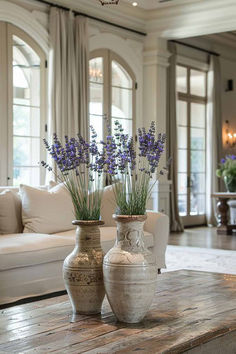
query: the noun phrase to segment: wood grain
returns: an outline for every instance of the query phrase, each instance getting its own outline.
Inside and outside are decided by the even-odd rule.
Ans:
[[[106,300],[104,301],[102,315],[90,316],[72,316],[71,309],[67,296],[62,296],[10,308],[0,312],[0,353],[94,353],[118,353],[122,354],[131,353],[181,353],[203,345],[207,342],[208,346],[215,341],[224,338],[223,345],[227,347],[227,337],[236,335],[236,276],[192,271],[178,271],[158,275],[156,296],[149,312],[142,323],[134,325],[127,325],[117,322]],[[227,354],[227,348],[221,347],[222,353]]]
[[[168,244],[172,245],[181,246],[192,247],[209,248],[229,250],[236,250],[236,236],[235,234],[231,236],[227,235],[217,235],[217,229],[212,227],[195,227],[193,228],[185,228],[184,232],[180,233],[170,233]],[[201,261],[199,258],[199,262]]]

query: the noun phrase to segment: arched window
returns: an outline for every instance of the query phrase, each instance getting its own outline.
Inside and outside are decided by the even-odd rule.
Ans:
[[[31,38],[18,28],[7,23],[1,22],[0,24],[3,35],[0,42],[0,51],[4,58],[0,62],[0,74],[3,78],[4,91],[8,92],[6,98],[2,94],[0,98],[3,109],[2,123],[4,132],[5,131],[8,138],[0,142],[1,150],[7,152],[3,159],[1,168],[6,171],[6,175],[1,175],[1,184],[16,185],[23,183],[33,185],[39,185],[44,182],[44,169],[41,169],[39,162],[43,159],[45,154],[41,139],[45,134],[45,104],[44,99],[46,91],[44,86],[45,84],[45,59],[44,54],[40,48]]]
[[[90,80],[90,104],[89,108],[90,116],[90,124],[94,127],[98,134],[98,140],[102,140],[106,132],[106,119],[112,128],[114,128],[114,123],[117,119],[122,124],[124,131],[130,135],[133,135],[135,128],[135,77],[128,65],[118,56],[114,53],[108,50],[97,50],[92,53],[91,56],[89,68]]]

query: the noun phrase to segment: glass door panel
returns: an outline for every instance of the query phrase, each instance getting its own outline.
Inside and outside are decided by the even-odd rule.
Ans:
[[[179,212],[183,219],[185,225],[191,225],[204,223],[205,217],[205,205],[206,196],[205,191],[206,181],[205,169],[206,145],[206,73],[190,68],[177,66],[177,87],[178,91],[177,110],[177,136],[178,158],[178,200]]]

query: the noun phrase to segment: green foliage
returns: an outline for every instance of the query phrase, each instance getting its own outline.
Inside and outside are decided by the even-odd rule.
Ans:
[[[75,169],[65,174],[60,174],[61,179],[64,183],[71,196],[74,208],[74,214],[76,220],[99,220],[100,216],[101,202],[103,191],[101,183],[102,178],[95,178],[94,181],[88,180],[85,174],[76,174]]]
[[[219,169],[216,170],[216,173],[217,177],[221,178],[228,177],[236,177],[236,156],[234,155],[227,155],[226,158],[222,159],[220,165]]]

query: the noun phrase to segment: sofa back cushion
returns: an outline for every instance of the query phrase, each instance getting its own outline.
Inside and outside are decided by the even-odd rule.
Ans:
[[[22,219],[25,233],[45,233],[49,234],[72,229],[72,220],[74,220],[73,207],[72,201],[69,193],[62,183],[52,188],[48,191],[24,185],[20,185],[20,192],[22,203]]]
[[[21,201],[19,195],[14,191],[8,190],[10,189],[5,189],[4,191],[0,192],[0,234],[6,234],[21,233],[23,229],[21,218]]]

